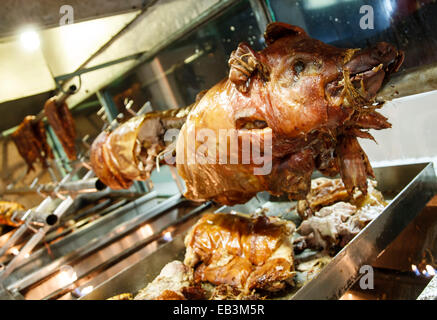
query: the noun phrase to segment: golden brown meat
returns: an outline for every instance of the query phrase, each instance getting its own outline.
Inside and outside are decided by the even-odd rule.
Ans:
[[[65,102],[58,106],[56,102],[56,97],[53,97],[46,101],[44,107],[44,111],[48,122],[52,128],[62,145],[67,156],[71,160],[77,159],[75,146],[76,132],[74,121],[72,115],[68,106]]]
[[[6,225],[10,226],[15,227],[19,226],[21,224],[15,222],[11,219],[15,211],[20,210],[24,210],[24,208],[21,204],[13,202],[5,201],[0,201],[0,225]]]
[[[185,241],[186,249],[184,264],[195,269],[194,274],[194,281],[198,283],[207,282],[217,285],[226,285],[237,289],[246,295],[257,289],[261,289],[274,292],[283,289],[287,283],[291,281],[294,276],[293,248],[290,239],[295,227],[293,223],[275,218],[263,216],[252,218],[235,214],[206,214],[196,223],[186,237]]]
[[[18,127],[11,135],[19,153],[26,162],[28,166],[28,172],[34,169],[33,165],[36,160],[39,159],[43,167],[47,167],[47,158],[53,158],[53,154],[51,149],[47,142],[47,139],[44,125],[42,121],[36,121],[36,116],[26,116],[25,118]]]
[[[328,177],[340,173],[349,193],[356,187],[365,193],[367,187],[366,178],[374,174],[366,156],[357,141],[357,137],[372,138],[366,129],[385,129],[391,126],[383,116],[377,112],[372,100],[383,83],[390,74],[397,71],[403,60],[403,54],[388,43],[378,43],[367,49],[340,49],[311,38],[301,28],[282,23],[269,24],[265,33],[267,48],[256,53],[244,42],[233,52],[229,61],[230,69],[229,76],[206,92],[195,105],[178,137],[176,151],[178,171],[185,181],[187,188],[186,197],[195,200],[213,199],[224,204],[244,203],[260,191],[268,191],[275,195],[288,194],[291,199],[303,199],[310,189],[311,174],[316,168]],[[220,145],[220,136],[225,129],[237,139],[233,146],[230,138]],[[259,155],[252,153],[256,145],[261,145]],[[244,149],[245,144],[253,147]]]
[[[322,178],[313,179],[311,182],[311,190],[307,195],[305,200],[298,200],[297,211],[302,219],[306,219],[319,209],[324,206],[332,204],[339,201],[344,201],[349,199],[350,195],[345,188],[343,182],[339,179],[331,179],[322,177]]]
[[[191,106],[183,108],[167,110],[160,112],[153,112],[132,118],[119,126],[112,133],[103,132],[95,139],[91,147],[91,164],[95,173],[103,183],[114,189],[122,189],[129,188],[134,180],[146,180],[150,178],[150,174],[156,165],[156,157],[173,141],[166,141],[165,132],[171,133],[170,129],[180,129],[185,121],[186,117],[190,110]]]

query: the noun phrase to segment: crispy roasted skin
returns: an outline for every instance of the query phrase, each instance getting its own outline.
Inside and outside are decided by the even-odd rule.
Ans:
[[[184,122],[192,106],[183,108],[167,110],[160,112],[152,112],[139,116],[130,119],[111,132],[102,132],[94,141],[91,147],[90,161],[94,171],[103,183],[114,189],[122,189],[129,188],[134,180],[138,180],[143,181],[149,179],[152,171],[156,165],[156,158],[160,152],[164,151],[168,145],[164,138],[164,134],[170,129],[180,129]]]
[[[122,293],[124,294],[120,294],[107,299],[108,300],[133,300],[133,295],[130,293]]]
[[[43,167],[47,167],[47,158],[53,158],[53,154],[51,149],[47,142],[46,134],[44,125],[42,121],[36,121],[36,116],[26,116],[25,118],[18,127],[12,134],[12,138],[16,146],[19,153],[26,162],[28,167],[28,172],[35,169],[33,165],[36,160],[39,159]]]
[[[24,207],[20,204],[15,202],[5,201],[0,201],[0,225],[6,225],[10,226],[15,227],[19,226],[20,223],[16,223],[11,220],[13,213],[18,210],[24,210]]]
[[[328,177],[340,173],[349,193],[356,187],[365,193],[367,176],[374,175],[368,160],[356,137],[372,138],[366,129],[383,129],[391,127],[386,118],[376,111],[377,106],[372,106],[372,100],[383,83],[390,74],[397,71],[403,60],[403,54],[388,43],[378,43],[367,49],[341,49],[311,38],[301,28],[281,23],[273,23],[268,26],[265,35],[267,46],[264,50],[256,52],[243,43],[233,52],[229,61],[230,70],[229,76],[207,91],[195,105],[179,135],[176,150],[178,172],[185,181],[187,187],[186,198],[201,201],[211,199],[224,204],[244,203],[260,191],[268,191],[275,195],[288,194],[291,199],[304,199],[310,188],[311,174],[316,168]],[[219,163],[219,156],[228,146],[216,146],[216,158],[211,163],[191,162],[205,141],[192,139],[200,129],[210,129],[218,138],[222,129],[236,130],[240,146],[245,138],[253,145],[258,142],[263,142],[270,133],[272,137],[271,171],[267,174],[255,174],[253,169],[261,167],[252,157],[249,163],[242,164],[242,149],[227,151],[238,160],[238,164]]]
[[[57,107],[56,101],[56,97],[53,97],[46,101],[44,107],[44,111],[48,122],[51,126],[56,135],[61,143],[67,156],[71,160],[77,159],[75,145],[76,134],[76,130],[73,117],[68,106],[65,102],[61,105]]]
[[[283,289],[287,282],[291,281],[294,275],[293,247],[289,240],[295,224],[281,220],[264,216],[253,218],[231,214],[205,214],[193,227],[186,237],[185,244],[187,249],[184,262],[187,266],[195,268],[194,279],[196,283],[207,282],[217,285],[227,285],[237,289],[247,295],[254,289],[261,289],[269,291],[277,291]]]

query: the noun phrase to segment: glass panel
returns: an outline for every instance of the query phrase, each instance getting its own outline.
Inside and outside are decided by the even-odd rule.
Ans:
[[[437,18],[437,2],[429,0],[423,1],[399,0],[309,0],[304,1],[288,0],[267,0],[266,2],[275,20],[300,26],[306,30],[311,36],[328,43],[342,47],[363,47],[379,41],[386,41],[395,45],[400,49],[404,50],[406,55],[402,69],[407,69],[431,63],[437,61]],[[367,19],[367,14],[371,14],[372,10],[374,15],[373,26]]]
[[[256,50],[262,49],[264,42],[261,31],[251,7],[249,1],[241,1],[229,8],[222,14],[209,21],[163,50],[151,60],[138,67],[125,78],[111,85],[108,89],[113,96],[119,111],[125,113],[127,119],[130,115],[123,112],[124,102],[130,99],[134,100],[133,110],[138,110],[147,101],[151,101],[154,110],[163,110],[176,107],[182,107],[193,103],[197,94],[203,90],[208,89],[222,79],[227,76],[228,70],[227,62],[231,53],[240,42],[244,41],[250,44]]]

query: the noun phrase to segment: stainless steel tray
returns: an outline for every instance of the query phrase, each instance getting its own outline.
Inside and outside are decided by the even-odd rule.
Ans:
[[[383,192],[385,198],[389,200],[389,204],[379,216],[370,223],[345,247],[323,269],[318,275],[295,292],[291,292],[284,298],[291,299],[338,299],[351,287],[360,276],[359,269],[364,265],[372,263],[377,257],[418,214],[437,191],[437,179],[432,163],[419,163],[415,164],[374,168],[379,190]],[[81,298],[86,300],[97,299],[105,299],[120,293],[129,292],[134,293],[143,288],[158,275],[163,266],[174,259],[183,260],[185,252],[185,247],[183,242],[184,234],[181,234],[172,241],[148,256],[127,268],[98,286],[89,294]],[[269,214],[282,215],[285,219],[294,203],[275,199],[266,193],[261,193],[246,204],[232,207],[222,207],[219,211],[237,210],[241,212],[251,213],[260,208],[269,207]]]

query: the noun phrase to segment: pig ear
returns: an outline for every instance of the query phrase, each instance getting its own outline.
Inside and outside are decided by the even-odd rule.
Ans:
[[[254,51],[250,46],[245,43],[240,43],[237,49],[232,52],[230,58],[228,62],[230,69],[229,76],[229,80],[234,83],[239,91],[243,92],[247,92],[250,78],[254,73],[258,71],[261,76],[264,80],[267,80],[269,73],[268,68],[261,60],[261,55]]]
[[[278,22],[274,22],[267,25],[266,30],[264,34],[264,37],[268,45],[273,43],[274,42],[278,39],[284,37],[303,35],[307,35],[305,31],[301,28],[297,26],[290,25],[285,23]]]

